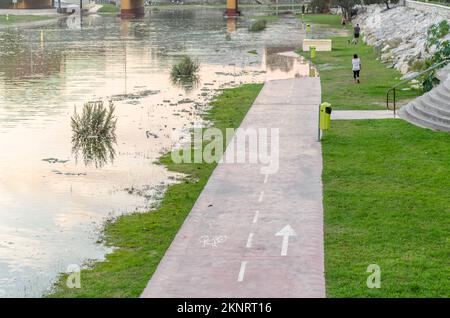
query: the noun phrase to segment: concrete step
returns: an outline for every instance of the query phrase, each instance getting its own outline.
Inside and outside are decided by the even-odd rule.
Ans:
[[[449,78],[450,74],[450,63],[445,66],[445,67],[441,69],[436,72],[436,76],[439,80],[444,81],[448,78]]]
[[[438,114],[443,116],[450,117],[450,105],[448,100],[446,104],[442,99],[434,97],[433,94],[429,94],[425,96],[424,96],[419,100],[416,102],[420,102],[424,109],[428,109]]]
[[[450,98],[450,81],[448,80],[441,82],[441,84],[434,89],[438,89],[446,93]]]
[[[449,126],[435,122],[424,117],[417,113],[413,107],[410,107],[413,105],[409,103],[408,107],[406,106],[401,109],[399,113],[400,117],[405,120],[417,126],[434,130],[442,131],[446,131],[450,132],[450,126]]]
[[[450,99],[449,95],[448,91],[447,93],[444,89],[438,89],[440,90],[436,90],[435,93],[437,95],[441,98],[445,100],[449,100]]]
[[[400,110],[400,117],[416,125],[436,130],[450,131],[450,78],[442,81],[440,85],[439,85],[429,92],[411,102]]]
[[[438,105],[444,108],[446,107],[450,107],[449,104],[450,102],[448,98],[445,98],[437,94],[438,93],[434,90],[433,90],[428,93],[428,97],[430,100],[434,105]]]
[[[430,121],[440,123],[438,124],[448,125],[450,129],[450,116],[446,116],[439,113],[437,111],[435,108],[431,107],[424,106],[424,104],[419,101],[412,105],[412,108],[415,112],[416,113],[420,115],[424,118]]]

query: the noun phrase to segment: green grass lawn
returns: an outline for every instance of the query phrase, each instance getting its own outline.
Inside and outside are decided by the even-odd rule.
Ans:
[[[362,41],[357,45],[349,44],[348,41],[351,37],[351,26],[348,25],[344,28],[349,31],[349,36],[340,36],[332,38],[333,44],[333,48],[331,52],[317,52],[317,56],[313,61],[320,73],[322,88],[322,99],[332,104],[334,109],[386,109],[386,93],[388,89],[400,81],[401,74],[392,68],[388,68],[377,59],[378,55],[372,47],[365,45]],[[336,15],[322,15],[305,15],[305,22],[322,26],[343,29],[340,16]],[[361,84],[354,84],[351,62],[353,54],[357,54],[361,59],[362,64],[361,77]],[[418,93],[414,91],[403,91],[397,95],[400,101],[416,97]],[[298,53],[308,58],[310,57],[310,52],[301,52],[301,48]]]
[[[323,141],[324,169],[323,173],[325,221],[325,260],[327,292],[329,297],[450,297],[449,241],[450,219],[450,176],[450,134],[419,128],[401,120],[389,120],[333,121],[331,130],[325,134]],[[369,264],[378,264],[381,268],[381,289],[366,288],[366,269]]]
[[[138,297],[144,289],[160,261],[198,197],[209,178],[216,165],[204,163],[198,164],[174,164],[169,154],[159,160],[171,171],[183,173],[189,175],[182,182],[169,187],[159,207],[153,211],[122,216],[113,222],[107,224],[104,231],[104,241],[106,245],[117,247],[115,251],[107,256],[105,261],[96,263],[89,269],[81,270],[81,289],[70,289],[65,286],[67,277],[64,273],[57,282],[54,291],[47,297]],[[205,119],[212,121],[214,125],[225,133],[225,128],[237,128],[261,89],[262,84],[249,84],[237,88],[224,90],[212,105]]]
[[[274,22],[279,21],[280,17],[279,15],[261,15],[259,16],[253,16],[249,17],[252,19],[259,20],[266,20],[268,22]]]
[[[101,8],[98,11],[98,13],[104,13],[102,14],[109,13],[116,13],[120,11],[119,7],[113,4],[103,4]]]
[[[337,15],[325,14],[305,14],[304,17],[304,21],[305,23],[316,24],[325,25],[329,27],[340,28],[342,28],[341,21],[341,16]],[[300,18],[302,17],[301,13],[300,15],[296,15]],[[346,29],[349,29],[348,25]]]
[[[39,21],[48,20],[54,18],[54,17],[45,16],[27,15],[8,15],[8,21],[6,15],[0,15],[0,25],[4,25],[17,23],[21,23]]]

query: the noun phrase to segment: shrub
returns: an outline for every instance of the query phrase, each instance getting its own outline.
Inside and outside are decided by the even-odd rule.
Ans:
[[[450,33],[450,25],[445,19],[440,22],[433,25],[428,29],[427,34],[427,38],[426,47],[428,51],[432,51],[433,55],[428,59],[427,58],[426,63],[427,67],[440,63],[446,60],[450,59],[450,41],[446,38]],[[439,80],[436,77],[436,73],[437,69],[429,73],[423,80],[423,86],[425,91],[431,90],[435,85],[439,84]],[[441,68],[445,66],[444,63],[441,66]]]
[[[260,19],[262,20],[257,20],[252,23],[249,28],[249,31],[254,32],[261,31],[265,29],[267,24],[267,21],[264,19]]]
[[[171,75],[172,81],[176,83],[181,82],[193,82],[197,78],[197,74],[199,70],[199,63],[193,60],[189,56],[185,56],[180,62],[172,66]]]

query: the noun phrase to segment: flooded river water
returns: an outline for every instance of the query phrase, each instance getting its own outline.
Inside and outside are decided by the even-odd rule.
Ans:
[[[153,162],[172,146],[174,130],[187,132],[200,118],[203,109],[220,88],[237,86],[243,83],[260,82],[270,79],[310,75],[310,65],[290,54],[279,54],[300,46],[304,31],[299,20],[292,16],[270,22],[264,32],[250,33],[248,29],[254,11],[244,10],[245,17],[235,20],[222,18],[223,9],[192,9],[150,11],[143,20],[124,21],[114,16],[86,16],[81,22],[77,19],[63,20],[38,28],[0,29],[0,297],[39,297],[49,288],[59,272],[66,271],[70,264],[81,265],[89,259],[102,259],[109,250],[99,242],[99,233],[105,220],[126,213],[146,210],[163,192],[167,185],[179,178]],[[84,103],[97,100],[112,100],[116,108],[117,126],[113,155],[85,161],[73,151],[71,121],[75,108],[80,110]],[[200,62],[199,82],[191,90],[171,84],[169,68],[187,54]]]

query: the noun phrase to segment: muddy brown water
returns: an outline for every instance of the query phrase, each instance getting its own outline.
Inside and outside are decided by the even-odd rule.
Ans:
[[[250,16],[259,12],[244,11],[245,17],[235,20],[222,18],[222,9],[195,9],[151,11],[143,20],[123,21],[114,16],[92,16],[62,20],[40,28],[0,30],[0,297],[39,297],[48,290],[55,278],[72,264],[82,266],[86,261],[102,259],[111,250],[99,242],[101,228],[106,220],[125,213],[147,210],[163,193],[167,185],[181,178],[153,162],[163,153],[172,148],[174,131],[182,138],[195,123],[201,122],[201,113],[219,89],[268,80],[310,75],[311,67],[307,62],[287,52],[300,46],[304,33],[301,23],[291,16],[269,24],[265,32],[249,33]],[[85,102],[95,100],[113,100],[117,119],[115,155],[98,166],[76,157],[72,150],[70,120],[75,108],[79,111]],[[199,81],[191,90],[172,84],[169,77],[170,67],[187,54],[200,62]],[[335,30],[323,30],[312,36],[330,36]]]

